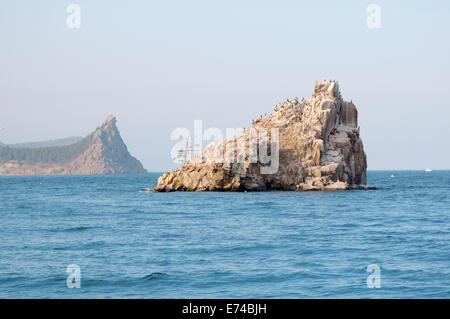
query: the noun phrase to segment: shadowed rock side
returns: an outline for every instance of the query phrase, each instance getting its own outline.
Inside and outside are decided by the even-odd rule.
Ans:
[[[59,174],[123,174],[148,173],[137,159],[130,155],[124,143],[116,126],[116,119],[111,115],[106,120],[101,127],[97,128],[94,132],[75,144],[57,147],[47,147],[35,149],[17,148],[13,148],[5,146],[0,146],[0,175],[36,175]]]
[[[338,190],[364,188],[366,181],[366,157],[360,137],[357,121],[357,109],[353,103],[344,101],[340,94],[338,83],[334,82],[316,82],[313,95],[308,101],[287,101],[276,107],[274,113],[256,121],[233,139],[212,143],[180,168],[172,172],[167,172],[159,178],[155,191],[238,191],[279,190],[305,191],[312,190]],[[260,169],[270,165],[252,161],[248,145],[250,133],[261,128],[267,129],[268,136],[265,142],[259,137],[258,143],[267,143],[270,151],[270,131],[274,128],[279,130],[279,168],[275,173],[265,174]],[[238,145],[247,145],[243,156],[239,156],[242,160],[232,163],[222,160],[217,160],[218,147],[224,147],[223,155],[227,153],[227,145],[234,145],[233,151],[236,157]]]

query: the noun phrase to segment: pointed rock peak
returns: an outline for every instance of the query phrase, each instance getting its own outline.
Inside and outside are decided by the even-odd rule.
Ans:
[[[117,127],[115,126],[116,119],[113,115],[109,115],[100,127],[83,139],[79,139],[73,143],[58,146],[44,147],[40,147],[36,149],[24,148],[22,152],[0,152],[0,175],[26,175],[67,174],[124,174],[147,173],[140,162],[134,157],[130,155]]]
[[[110,124],[110,123],[114,125],[116,123],[116,119],[114,115],[109,115],[104,122],[105,125]]]
[[[106,131],[108,132],[113,131],[117,131],[116,120],[115,116],[111,115],[109,115],[105,120],[102,125],[97,129],[100,131]]]
[[[337,81],[316,81],[315,84],[314,91],[314,95],[317,95],[324,94],[331,97],[339,97],[339,85]]]
[[[120,134],[116,125],[116,119],[113,115],[109,115],[102,124],[101,126],[97,127],[97,128],[92,134],[97,137],[104,136],[105,134],[108,135],[120,135]]]

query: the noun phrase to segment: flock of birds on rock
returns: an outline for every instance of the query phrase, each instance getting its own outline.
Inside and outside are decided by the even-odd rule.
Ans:
[[[252,124],[257,123],[263,118],[263,115],[260,115],[260,118],[256,119],[257,120],[252,119]],[[275,107],[275,109],[279,106],[287,102],[287,103],[291,103],[291,102],[287,97],[285,101],[286,102],[279,104],[278,103]],[[336,80],[332,80],[328,81],[325,79],[324,78],[323,82],[327,82],[338,83],[338,81]],[[294,97],[296,98],[292,101],[298,103],[298,97]],[[302,98],[301,103],[303,103],[305,102],[305,98]],[[339,95],[341,95],[341,93],[339,90]],[[264,116],[267,116],[267,114],[266,112]],[[352,99],[350,102],[353,103]]]

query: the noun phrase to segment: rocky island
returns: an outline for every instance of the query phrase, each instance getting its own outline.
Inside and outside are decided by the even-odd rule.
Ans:
[[[309,100],[288,100],[276,107],[273,114],[262,117],[235,137],[219,142],[214,142],[197,154],[175,171],[167,172],[160,177],[154,190],[162,192],[177,191],[246,191],[283,190],[298,191],[360,189],[365,188],[367,163],[358,125],[358,113],[354,104],[343,100],[336,81],[315,82],[314,93]],[[276,154],[277,166],[254,158],[262,152],[267,152],[274,159]],[[252,138],[259,131],[271,132],[267,134],[258,134],[256,139],[259,146],[257,155],[254,148],[250,147]],[[245,145],[243,152],[238,153],[239,145]],[[229,161],[225,155],[231,151],[232,155]],[[267,169],[272,165],[276,170]]]
[[[29,143],[24,147],[20,145],[0,145],[0,175],[39,175],[62,174],[121,174],[148,173],[143,167],[139,160],[130,155],[127,148],[122,139],[116,125],[116,120],[114,116],[110,115],[100,127],[84,138],[71,138],[58,140],[60,144],[52,143],[58,146],[46,146],[50,143]]]

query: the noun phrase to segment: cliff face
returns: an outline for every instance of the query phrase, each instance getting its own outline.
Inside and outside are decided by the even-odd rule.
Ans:
[[[212,143],[180,168],[172,172],[168,172],[159,178],[155,191],[221,191],[294,190],[302,191],[313,190],[330,190],[363,188],[366,183],[366,157],[360,137],[357,121],[357,109],[353,103],[344,101],[341,96],[337,82],[316,82],[313,95],[308,101],[287,101],[276,107],[274,113],[258,120],[234,138],[220,142]],[[253,144],[249,142],[254,134],[266,130],[267,136],[259,134],[257,140],[259,145],[258,154],[266,152],[272,157],[271,162],[255,160]],[[275,158],[277,163],[273,165]]]
[[[124,143],[116,126],[116,120],[113,116],[109,116],[102,125],[91,134],[75,144],[58,147],[51,147],[35,149],[25,149],[15,148],[15,150],[3,146],[0,150],[0,175],[36,175],[59,174],[121,174],[148,173],[137,159],[130,155]],[[10,155],[7,159],[5,154]]]

